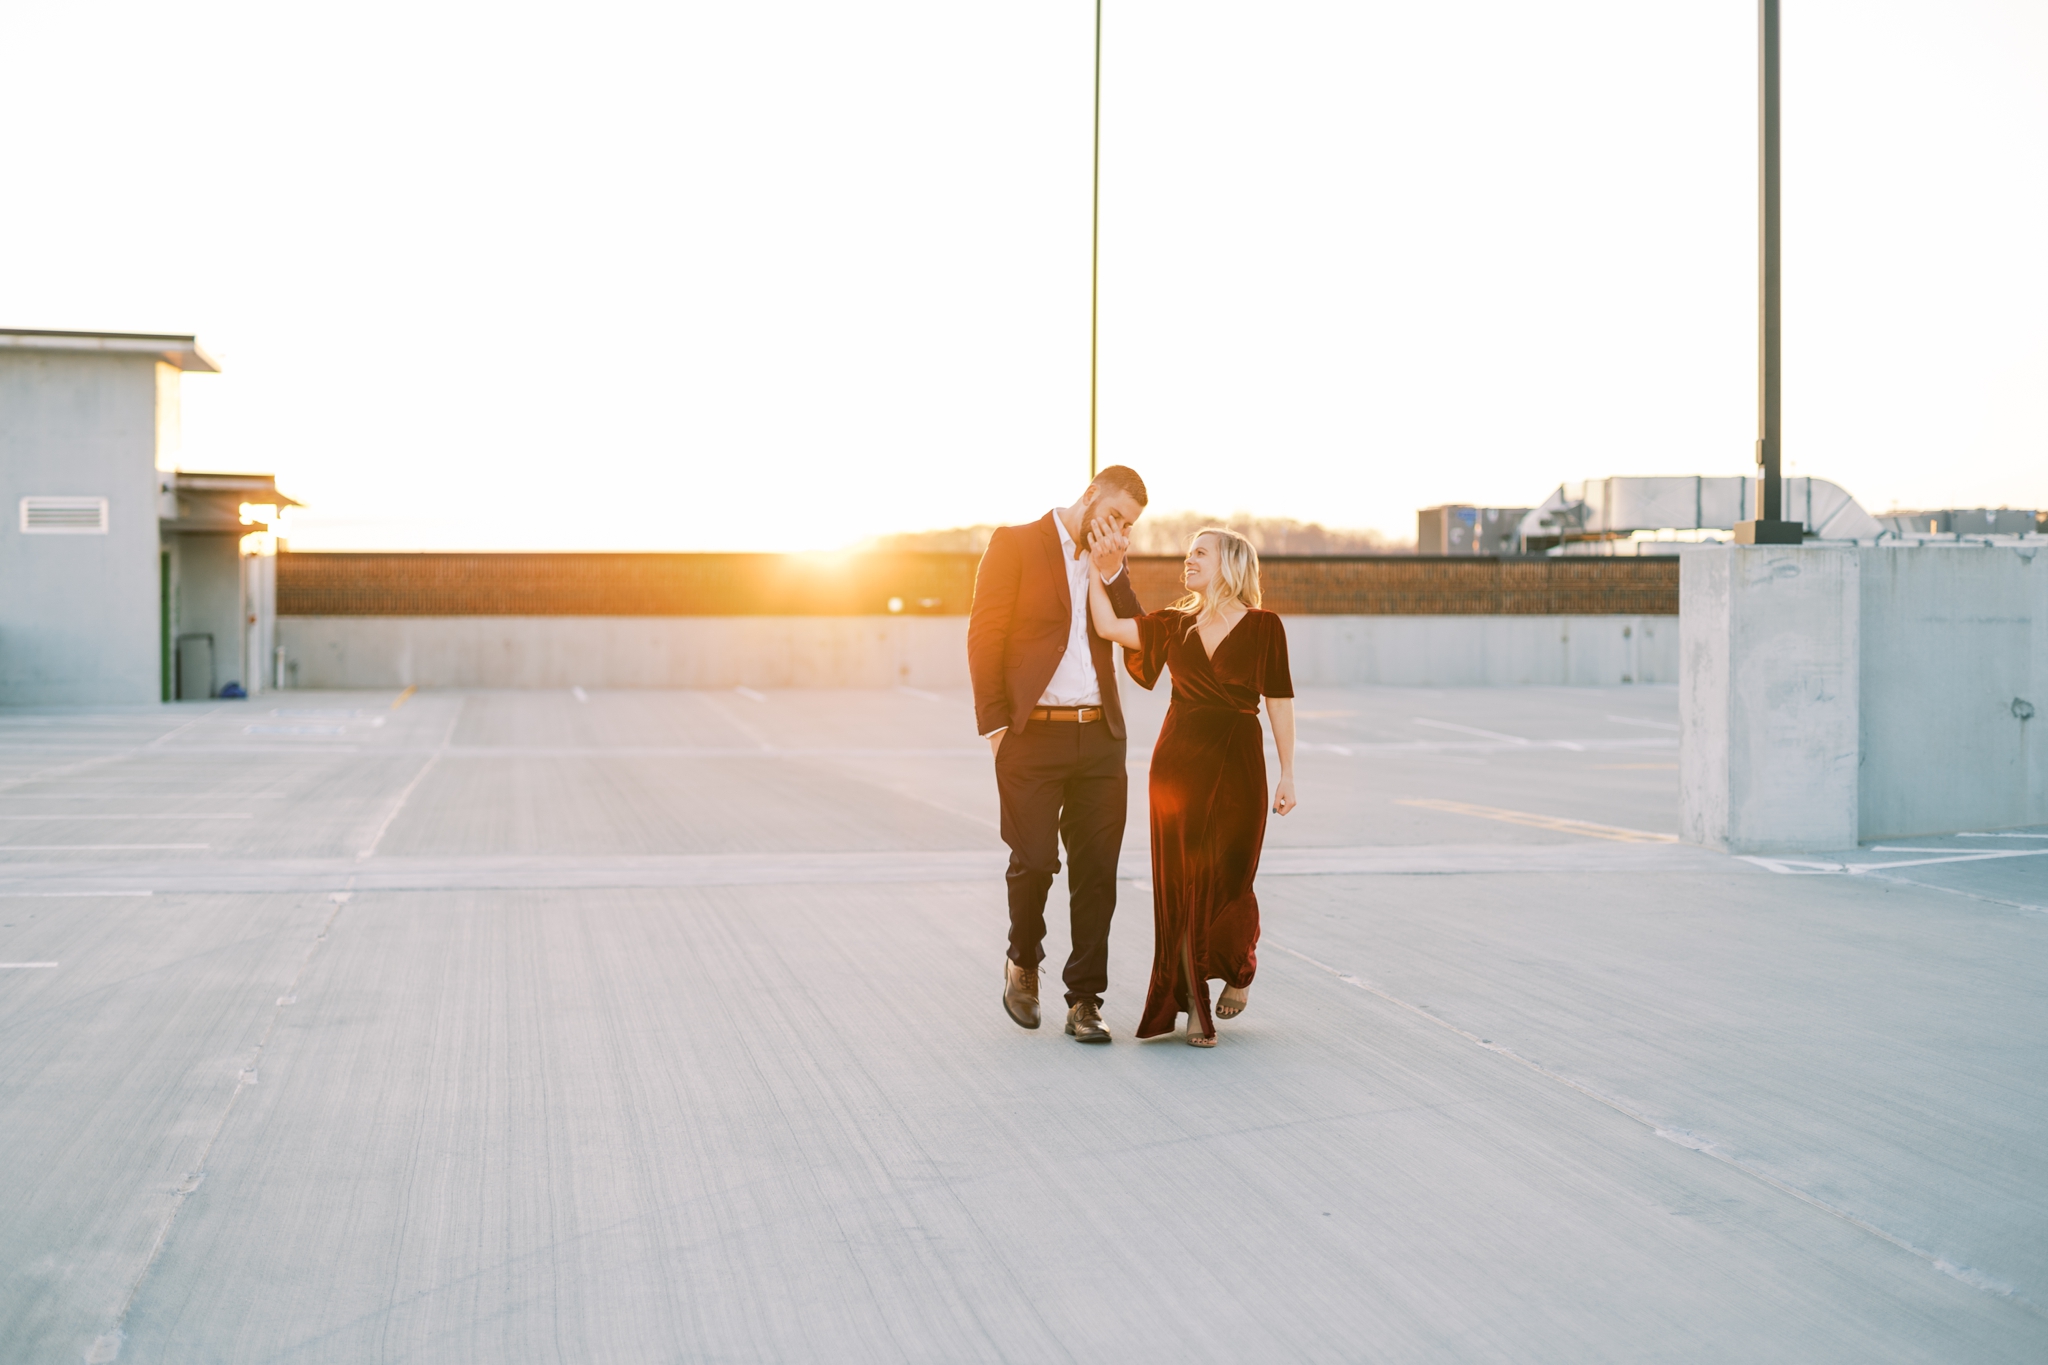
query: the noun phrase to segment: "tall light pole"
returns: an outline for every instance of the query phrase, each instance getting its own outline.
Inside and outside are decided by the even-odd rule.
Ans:
[[[1759,0],[1759,249],[1758,438],[1756,444],[1758,496],[1755,520],[1740,522],[1734,528],[1735,542],[1750,544],[1801,544],[1804,535],[1800,522],[1782,520],[1781,343],[1779,0]]]
[[[1089,431],[1089,474],[1091,484],[1098,471],[1097,434],[1098,384],[1099,254],[1102,11],[1102,0],[1096,0],[1094,87],[1093,175],[1091,214],[1090,394]]]

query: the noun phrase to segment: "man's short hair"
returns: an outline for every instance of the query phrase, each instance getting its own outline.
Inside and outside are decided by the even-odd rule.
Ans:
[[[1142,507],[1148,505],[1148,495],[1144,482],[1134,469],[1122,465],[1113,465],[1099,470],[1092,483],[1100,489],[1116,491],[1132,498]]]

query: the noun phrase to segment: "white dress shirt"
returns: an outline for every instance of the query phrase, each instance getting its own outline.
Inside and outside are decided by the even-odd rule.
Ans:
[[[1042,706],[1071,707],[1095,707],[1101,704],[1100,683],[1094,666],[1089,636],[1088,593],[1092,562],[1086,554],[1075,557],[1075,542],[1056,508],[1053,517],[1059,536],[1063,562],[1066,567],[1072,607],[1068,640],[1059,664],[1038,704]]]

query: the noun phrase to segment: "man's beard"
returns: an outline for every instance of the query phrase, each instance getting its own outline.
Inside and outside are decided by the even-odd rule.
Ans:
[[[1084,508],[1081,518],[1081,534],[1075,537],[1074,558],[1078,561],[1088,553],[1087,539],[1089,530],[1096,519],[1097,513],[1107,499],[1099,498]]]

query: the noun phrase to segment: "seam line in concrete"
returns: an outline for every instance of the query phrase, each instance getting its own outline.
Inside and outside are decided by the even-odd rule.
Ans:
[[[1850,1225],[1928,1263],[1935,1270],[1973,1288],[2007,1299],[2036,1317],[2048,1316],[2011,1286],[1968,1267],[1960,1266],[1719,1150],[1716,1145],[1688,1132],[1668,1129],[1648,1115],[1623,1102],[1532,1061],[1499,1044],[1481,1038],[1354,975],[1347,973],[1298,951],[1268,940],[1267,944],[1349,985],[1510,1061],[1546,1079],[1566,1087],[1651,1130],[1655,1136],[1711,1158],[1767,1186]]]
[[[436,748],[412,779],[399,793],[394,803],[376,828],[368,842],[357,854],[358,861],[372,857],[386,833],[411,796],[447,752],[466,703],[466,698],[458,698],[456,707],[440,746]]]
[[[270,1019],[254,1050],[250,1063],[239,1072],[234,1088],[199,1156],[195,1170],[188,1172],[172,1194],[172,1203],[164,1215],[145,1261],[129,1288],[112,1327],[94,1341],[87,1354],[88,1365],[115,1361],[126,1336],[125,1329],[132,1307],[159,1258],[186,1199],[198,1190],[207,1174],[210,1157],[245,1090],[257,1084],[262,1059],[285,1009],[296,1002],[298,988],[320,947],[325,942],[352,892],[346,890],[330,894],[333,907],[305,954],[286,989],[273,1007]]]
[[[1936,891],[1980,901],[2036,913],[2048,914],[2048,906],[2006,899],[1900,876],[1890,876],[1875,871],[1863,875],[1885,882],[1918,889]]]

